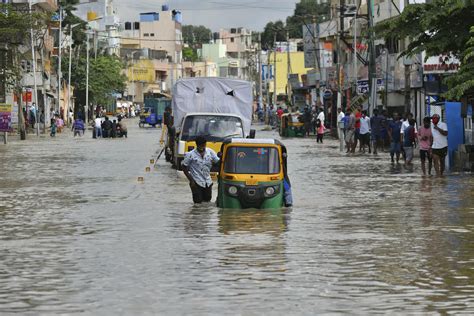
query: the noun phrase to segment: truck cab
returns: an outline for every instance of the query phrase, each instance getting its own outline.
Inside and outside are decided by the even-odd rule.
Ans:
[[[244,131],[242,118],[234,114],[208,113],[190,113],[185,116],[181,125],[180,132],[176,134],[175,147],[174,153],[176,153],[174,163],[178,170],[182,170],[181,163],[186,153],[194,149],[196,145],[194,141],[197,136],[204,136],[207,140],[207,147],[213,149],[216,153],[220,151],[222,144],[226,139],[238,137],[238,138],[242,138],[246,136]]]

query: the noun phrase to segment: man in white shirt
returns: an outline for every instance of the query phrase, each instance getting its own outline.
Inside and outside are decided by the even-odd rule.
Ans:
[[[437,176],[442,176],[444,172],[445,168],[445,158],[447,154],[448,150],[448,142],[447,138],[448,134],[448,128],[446,123],[440,121],[440,117],[437,113],[432,116],[432,125],[431,125],[433,141],[432,148],[433,160],[435,169]]]
[[[359,151],[361,151],[365,154],[365,147],[368,146],[368,152],[371,153],[370,138],[370,119],[367,115],[367,111],[363,110],[365,111],[362,111],[362,116],[360,120],[361,125],[359,134],[360,138],[360,147]]]
[[[325,122],[325,116],[323,108],[320,108],[320,111],[317,117],[317,120],[318,118],[321,122],[322,123],[324,124]]]
[[[102,122],[101,118],[97,115],[95,121],[94,120],[95,137],[96,138],[102,137],[102,125],[101,127]]]
[[[216,153],[211,149],[206,147],[206,140],[203,136],[198,136],[195,141],[197,147],[186,154],[184,159],[182,162],[182,168],[185,175],[189,181],[194,204],[199,204],[203,202],[209,202],[212,198],[212,187],[213,183],[210,175],[210,171],[213,165],[218,163],[219,159]]]

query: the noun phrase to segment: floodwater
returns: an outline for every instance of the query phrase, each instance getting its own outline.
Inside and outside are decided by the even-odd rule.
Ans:
[[[270,211],[223,211],[211,204],[198,207],[193,206],[189,189],[162,158],[150,173],[144,171],[157,150],[160,130],[139,129],[129,120],[129,139],[94,140],[89,136],[74,139],[71,135],[60,135],[55,139],[44,137],[0,146],[0,313],[131,314],[257,315],[264,314],[474,314],[474,178],[470,175],[452,174],[442,178],[421,178],[418,161],[413,171],[391,165],[386,155],[349,157],[339,152],[337,142],[329,140],[317,145],[314,139],[287,139],[289,166],[295,202],[293,209]],[[276,136],[268,132],[257,132],[259,136]],[[144,177],[144,183],[136,182],[139,175]]]

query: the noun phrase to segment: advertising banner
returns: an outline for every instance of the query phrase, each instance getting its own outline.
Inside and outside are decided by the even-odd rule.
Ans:
[[[0,104],[0,132],[7,132],[12,131],[12,110],[13,106],[8,104]]]

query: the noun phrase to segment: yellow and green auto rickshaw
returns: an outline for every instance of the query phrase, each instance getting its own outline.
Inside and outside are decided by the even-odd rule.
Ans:
[[[304,123],[300,121],[301,114],[297,113],[284,113],[280,120],[280,136],[285,137],[304,137],[305,135]]]
[[[218,177],[218,191],[217,206],[222,208],[235,209],[245,209],[249,208],[264,209],[273,209],[292,205],[291,188],[287,173],[287,156],[286,147],[277,140],[271,139],[256,139],[234,138],[224,142],[221,151],[221,158],[220,171]]]

